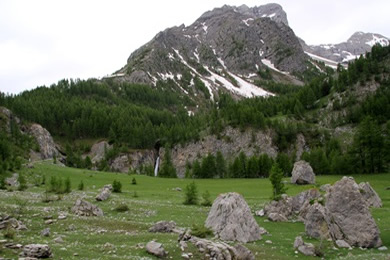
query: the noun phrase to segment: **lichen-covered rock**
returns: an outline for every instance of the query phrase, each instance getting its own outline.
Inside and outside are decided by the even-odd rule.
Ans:
[[[155,232],[168,233],[173,232],[176,227],[176,223],[172,221],[159,221],[150,228],[149,227],[149,232]]]
[[[164,257],[168,254],[165,250],[162,244],[154,241],[151,241],[147,243],[146,248],[147,252],[160,258]]]
[[[219,195],[213,204],[208,215],[205,226],[212,229],[216,235],[217,235],[223,240],[244,242],[243,243],[254,241],[261,239],[260,229],[257,223],[251,213],[249,206],[241,195],[237,193],[228,193]]]
[[[376,192],[371,186],[368,182],[363,182],[359,184],[360,191],[367,204],[369,207],[380,208],[382,207],[382,202],[379,196]]]
[[[292,172],[291,183],[298,184],[315,184],[315,175],[312,168],[309,163],[306,162],[302,160],[295,163]]]
[[[81,199],[77,199],[75,203],[71,210],[74,214],[81,216],[103,216],[103,211],[98,207],[87,201]]]
[[[305,222],[304,220],[306,234],[311,237],[321,239],[326,239],[330,238],[329,232],[328,225],[325,218],[325,209],[321,204],[317,203],[311,205],[306,215]]]
[[[352,246],[369,248],[382,246],[382,242],[380,238],[380,233],[378,228],[360,191],[359,185],[354,180],[352,177],[343,177],[340,181],[336,182],[329,190],[326,195],[325,214],[332,240],[345,240],[348,244]]]
[[[52,253],[50,248],[48,245],[44,244],[30,244],[23,247],[23,251],[21,254],[21,256],[25,257],[38,258],[47,258],[52,257]]]

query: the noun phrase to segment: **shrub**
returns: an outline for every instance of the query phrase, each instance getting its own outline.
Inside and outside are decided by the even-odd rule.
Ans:
[[[71,191],[71,182],[69,177],[67,177],[66,181],[65,179],[65,184],[64,193],[70,193]]]
[[[283,176],[283,172],[278,163],[276,161],[275,164],[272,166],[270,174],[269,179],[271,182],[273,190],[272,199],[277,200],[279,200],[281,196],[286,190],[283,183],[282,182]]]
[[[121,193],[122,185],[120,181],[114,180],[113,183],[113,192],[117,193]]]
[[[0,176],[0,189],[4,189],[2,190],[6,189],[5,177],[4,176]]]
[[[80,191],[84,190],[84,184],[82,180],[81,180],[78,186],[78,190],[80,190]]]
[[[187,205],[194,205],[198,204],[198,192],[197,187],[195,183],[196,182],[191,182],[193,183],[188,184],[185,189],[185,199],[184,204]]]
[[[120,212],[125,212],[129,210],[129,207],[125,204],[121,204],[115,208],[115,211]]]
[[[135,198],[139,197],[136,191],[134,191],[133,196]]]
[[[133,177],[131,184],[134,185],[138,184],[137,183],[135,178]]]
[[[212,236],[213,234],[212,230],[204,226],[196,225],[194,224],[192,227],[191,234],[197,237],[204,238],[206,238],[208,236]]]
[[[18,179],[19,185],[18,190],[23,191],[27,189],[27,183],[25,178],[24,175],[20,174],[19,175]]]
[[[201,204],[203,206],[210,206],[212,205],[210,197],[210,194],[208,190],[207,190],[202,194],[202,198],[203,200]]]

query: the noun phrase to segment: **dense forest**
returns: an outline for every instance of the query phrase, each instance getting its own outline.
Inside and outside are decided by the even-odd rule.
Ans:
[[[279,149],[278,161],[287,175],[294,161],[284,153],[295,140],[297,134],[302,133],[308,138],[311,150],[303,155],[304,159],[310,162],[317,174],[333,173],[338,174],[383,172],[388,168],[390,159],[390,47],[375,45],[371,52],[350,63],[347,70],[339,66],[337,71],[327,70],[326,74],[316,78],[302,87],[294,87],[276,83],[268,84],[278,95],[266,98],[260,97],[236,101],[228,94],[220,92],[216,103],[211,103],[205,94],[206,104],[198,109],[195,102],[187,97],[176,93],[168,86],[174,82],[158,82],[156,87],[119,82],[111,79],[63,80],[49,87],[42,87],[16,95],[7,95],[0,93],[0,105],[8,108],[26,122],[37,122],[49,130],[54,136],[67,140],[70,145],[75,140],[88,138],[107,139],[117,147],[136,149],[151,149],[158,138],[166,145],[184,144],[210,134],[219,136],[228,125],[243,130],[250,128],[256,130],[271,129],[275,133],[273,142]],[[248,158],[241,154],[231,162],[226,162],[218,155],[205,155],[188,168],[188,176],[199,178],[211,177],[266,177],[273,160],[260,155],[254,158]],[[10,169],[9,164],[18,164],[14,158],[24,155],[14,147],[32,146],[32,141],[16,136],[16,130],[11,133],[11,140],[3,130],[0,135],[1,159],[3,170]],[[348,125],[355,129],[352,143],[347,145],[333,135],[333,128]],[[369,85],[377,90],[362,94],[361,90]],[[330,122],[323,123],[325,117],[331,117]],[[67,153],[73,153],[72,148],[67,147]],[[190,109],[198,111],[193,116]]]

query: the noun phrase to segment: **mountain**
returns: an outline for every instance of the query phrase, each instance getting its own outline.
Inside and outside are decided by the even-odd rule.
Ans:
[[[261,79],[258,72],[268,70],[275,81],[303,84],[295,75],[302,75],[308,68],[308,57],[304,52],[297,37],[288,25],[287,16],[280,5],[274,4],[269,4],[262,6],[250,8],[244,5],[237,7],[227,5],[205,13],[192,24],[188,26],[181,26],[169,28],[159,33],[149,42],[131,54],[126,65],[112,76],[122,81],[157,85],[159,81],[169,81],[171,86],[181,93],[196,98],[199,94],[213,100],[220,90],[231,93],[235,96],[242,97],[264,96],[272,94],[254,84],[256,79]]]
[[[302,46],[305,52],[311,57],[316,60],[323,61],[329,66],[336,68],[338,63],[347,64],[348,62],[357,58],[361,55],[371,51],[371,48],[376,44],[380,44],[381,46],[385,46],[389,45],[389,39],[379,34],[373,33],[356,32],[345,42],[337,44],[307,45],[302,39],[301,42]]]

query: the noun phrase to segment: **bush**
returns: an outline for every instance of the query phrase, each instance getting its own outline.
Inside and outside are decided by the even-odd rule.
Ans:
[[[197,205],[198,203],[198,192],[197,187],[195,183],[196,182],[191,182],[193,183],[188,184],[185,189],[185,199],[184,204],[187,205]]]
[[[78,190],[80,190],[80,191],[84,190],[84,184],[82,180],[81,180],[78,186]]]
[[[197,237],[202,238],[206,238],[208,236],[212,236],[213,234],[212,230],[204,226],[194,225],[192,227],[191,234]]]
[[[114,180],[112,185],[113,187],[113,192],[117,193],[121,193],[122,185],[120,181]]]
[[[129,207],[125,204],[121,204],[115,208],[115,211],[120,212],[125,212],[129,210]]]
[[[69,177],[67,177],[66,181],[65,179],[65,184],[64,193],[70,193],[71,191],[71,182]]]
[[[207,190],[202,194],[202,198],[203,200],[201,204],[203,206],[210,206],[212,205],[210,197],[210,194],[208,190]]]
[[[0,176],[0,189],[4,189],[2,190],[6,189],[5,176]]]
[[[138,184],[137,183],[135,178],[133,177],[131,184],[134,185]]]
[[[27,183],[25,178],[24,175],[20,174],[19,175],[18,179],[19,185],[18,190],[23,191],[27,189]]]

